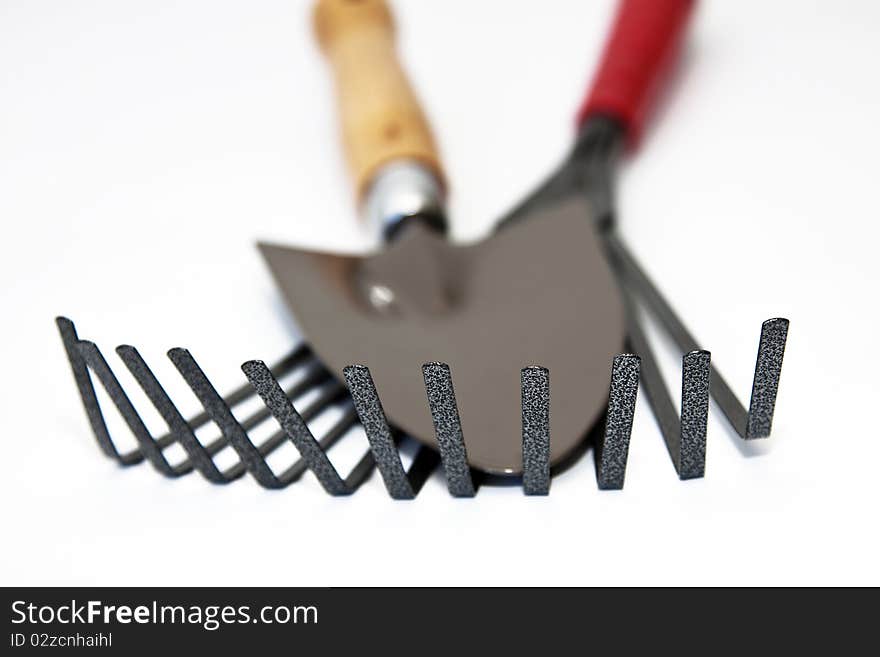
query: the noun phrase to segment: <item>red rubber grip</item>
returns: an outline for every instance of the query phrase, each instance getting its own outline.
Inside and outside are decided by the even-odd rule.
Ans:
[[[695,0],[622,0],[618,8],[614,26],[605,47],[600,64],[589,91],[577,114],[577,124],[580,128],[585,120],[595,114],[609,115],[622,123],[630,143],[637,141],[646,116],[664,75],[676,55],[689,17],[695,4]]]

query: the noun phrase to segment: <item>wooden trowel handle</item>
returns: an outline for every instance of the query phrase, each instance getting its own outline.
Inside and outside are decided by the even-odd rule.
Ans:
[[[354,178],[358,199],[362,201],[374,177],[382,167],[397,160],[416,161],[428,169],[441,182],[443,177],[438,154],[430,128],[398,59],[394,39],[394,25],[390,10],[384,0],[318,0],[315,5],[314,22],[316,36],[332,68],[337,91],[343,141],[349,168]]]

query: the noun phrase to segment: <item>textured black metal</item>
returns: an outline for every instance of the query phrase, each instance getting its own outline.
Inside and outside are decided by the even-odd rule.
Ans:
[[[631,350],[641,358],[640,373],[640,380],[648,402],[652,410],[672,460],[676,467],[679,461],[680,433],[680,421],[673,400],[662,378],[661,372],[649,343],[640,323],[634,315],[634,309],[630,308],[629,340]]]
[[[322,450],[327,451],[354,427],[357,423],[358,419],[354,408],[349,407],[331,428],[317,442]],[[288,484],[296,482],[309,468],[306,459],[300,458],[286,470],[279,475],[279,479]],[[284,442],[288,440],[286,432],[282,429],[272,437]],[[308,415],[309,407],[300,414],[303,419],[308,421]]]
[[[752,389],[752,396],[749,411],[745,409],[718,370],[712,367],[710,393],[741,438],[750,439],[769,437],[787,337],[789,321],[783,318],[774,318],[763,323]],[[684,352],[699,350],[699,344],[669,303],[647,275],[621,239],[611,231],[604,235],[607,252],[624,285],[643,301],[676,344]]]
[[[169,358],[197,397],[205,410],[235,451],[247,471],[261,486],[272,489],[283,488],[284,484],[275,475],[255,446],[249,439],[245,430],[233,415],[229,407],[216,390],[187,349],[175,348],[168,351]]]
[[[165,476],[176,477],[197,470],[212,483],[227,484],[249,471],[262,486],[280,489],[299,479],[307,469],[317,470],[322,484],[333,493],[347,494],[355,490],[372,472],[374,460],[370,451],[366,452],[340,487],[320,464],[325,452],[358,422],[354,407],[346,407],[342,415],[313,447],[301,440],[293,441],[309,457],[299,459],[277,477],[273,473],[264,459],[288,441],[288,432],[282,428],[256,447],[246,432],[274,415],[267,404],[240,422],[232,414],[231,407],[258,394],[250,382],[222,399],[188,351],[181,349],[172,349],[168,355],[206,410],[186,421],[135,347],[121,345],[116,352],[168,426],[170,432],[157,439],[152,436],[98,347],[93,343],[79,339],[73,323],[65,318],[58,318],[57,323],[89,421],[103,451],[122,465],[133,465],[147,459]],[[321,389],[299,416],[304,424],[344,396],[345,388],[322,367],[309,367],[311,351],[301,346],[266,372],[278,386],[276,376],[286,375],[298,367],[308,368],[300,379],[281,393],[288,402],[311,390]],[[90,375],[92,370],[138,442],[138,448],[124,454],[119,453],[109,433]],[[410,469],[410,478],[417,493],[439,459],[430,449],[417,454]],[[222,473],[211,458],[230,444],[239,456],[239,461]],[[194,429],[212,421],[220,429],[220,437],[203,444],[195,437]],[[174,467],[169,464],[162,450],[178,443],[187,457]]]
[[[684,355],[682,359],[681,425],[680,435],[681,447],[679,453],[678,474],[681,479],[702,478],[705,471],[707,424],[710,382],[711,354],[704,350],[696,350]]]
[[[763,322],[760,339],[746,428],[744,438],[751,439],[769,437],[771,430],[789,324],[789,320],[782,318],[774,318]]]
[[[188,458],[178,466],[179,472],[188,471],[194,468],[209,481],[220,484],[230,481],[215,465],[208,450],[199,442],[190,426],[183,417],[137,350],[133,346],[124,345],[117,347],[117,353],[169,427],[170,435],[185,451]]]
[[[611,227],[613,222],[615,166],[623,150],[624,131],[618,121],[610,117],[596,116],[585,123],[579,133],[569,157],[548,177],[499,222],[498,230],[539,213],[545,208],[575,194],[583,194],[589,198],[591,207],[591,218],[601,231]]]
[[[702,477],[705,469],[706,437],[710,357],[708,352],[698,350],[684,355],[682,361],[682,409],[680,418],[664,381],[652,350],[637,315],[637,309],[625,293],[627,299],[630,342],[633,350],[641,359],[640,377],[649,403],[654,413],[676,471],[681,479]]]
[[[307,465],[327,492],[333,495],[348,495],[354,490],[341,478],[324,451],[317,442],[306,424],[264,362],[257,360],[243,363],[242,370],[265,404],[300,453]],[[354,483],[360,484],[367,474],[361,470],[372,467],[372,458],[368,452],[353,469]]]
[[[548,495],[550,486],[550,381],[548,368],[533,366],[521,369],[523,482],[523,487],[525,495]]]
[[[109,457],[116,459],[120,457],[110,436],[85,362],[79,349],[79,339],[73,322],[66,317],[56,317],[56,325],[59,330],[65,350],[84,409],[97,442],[102,451]]]
[[[636,400],[640,376],[640,358],[633,354],[618,354],[613,360],[604,435],[596,450],[596,467],[598,488],[605,490],[618,490],[623,488]]]
[[[312,350],[305,344],[300,344],[286,356],[276,363],[272,368],[273,376],[281,377],[313,359]],[[228,406],[232,407],[251,398],[256,394],[252,386],[246,382],[225,396],[224,399]],[[207,412],[203,411],[188,419],[189,427],[196,429],[210,422],[210,417]],[[315,372],[323,372],[325,377],[329,377],[329,373],[322,367],[317,367]],[[222,445],[227,445],[224,439]],[[300,386],[304,390],[307,386]],[[159,439],[160,445],[163,439]],[[295,394],[296,390],[290,393]]]
[[[371,447],[373,455],[387,491],[393,499],[405,500],[415,498],[415,493],[404,468],[394,439],[369,370],[365,365],[353,365],[345,368],[343,373],[353,399],[354,405]]]
[[[467,455],[449,366],[440,362],[423,365],[425,387],[440,453],[420,445],[407,472],[403,467],[398,447],[402,436],[387,421],[369,369],[357,364],[343,370],[353,401],[320,440],[315,440],[306,422],[345,397],[345,387],[320,366],[314,367],[309,349],[298,348],[270,370],[262,361],[250,361],[241,366],[250,382],[222,399],[188,351],[173,348],[168,355],[206,410],[186,421],[136,348],[123,344],[116,352],[167,425],[170,432],[154,439],[96,344],[80,339],[72,322],[62,316],[56,320],[88,419],[101,449],[123,466],[148,461],[163,475],[175,478],[195,470],[212,483],[228,483],[248,472],[265,488],[282,488],[299,479],[306,470],[311,470],[328,493],[345,496],[360,487],[377,464],[389,494],[393,499],[413,499],[442,459],[450,494],[461,498],[475,495],[476,488]],[[597,480],[600,489],[618,489],[623,487],[637,390],[642,381],[680,479],[704,476],[709,391],[714,389],[710,353],[694,349],[682,358],[682,404],[680,417],[664,383],[629,294],[625,290],[631,349],[638,354],[619,354],[613,362],[605,429],[596,449]],[[522,409],[523,487],[527,495],[547,495],[550,485],[549,370],[535,366],[521,371]],[[789,322],[776,318],[763,323],[749,414],[741,411],[749,438],[769,434]],[[345,479],[341,478],[325,452],[360,421],[371,446]],[[94,373],[137,441],[138,448],[121,455],[109,434],[90,373]],[[290,439],[302,457],[277,476],[264,459]],[[273,415],[282,428],[257,446],[246,433]],[[230,407],[258,394],[264,406],[239,422]],[[239,461],[221,473],[212,458],[229,445],[238,453]],[[204,444],[196,438],[194,429],[211,421],[220,429],[220,436]],[[171,444],[180,444],[187,458],[172,467],[162,451]],[[277,379],[302,365],[306,373],[284,391]],[[291,401],[316,388],[319,392],[300,413]]]
[[[75,376],[76,383],[95,435],[103,452],[124,466],[136,465],[146,458],[165,476],[178,477],[195,469],[212,483],[223,484],[235,480],[247,471],[241,461],[221,473],[211,458],[230,443],[224,434],[204,445],[195,437],[194,429],[211,421],[208,412],[199,413],[188,421],[184,419],[144,360],[133,346],[123,345],[117,348],[117,353],[168,426],[170,432],[156,439],[151,435],[103,355],[95,344],[78,338],[74,325],[69,319],[61,317],[56,320]],[[138,448],[120,455],[110,436],[89,373],[90,368],[94,373],[138,442]],[[306,362],[310,354],[309,349],[299,347],[272,368],[280,377]],[[326,371],[321,372],[308,372],[296,385],[287,390],[293,398],[305,392],[330,376]],[[305,419],[317,415],[330,398],[337,397],[342,388],[338,384],[336,390],[326,389],[302,412]],[[339,438],[341,428],[348,429],[357,418],[352,409],[339,423],[349,422],[347,427],[334,426],[321,442],[325,449]],[[173,444],[179,444],[188,457],[174,467],[170,465],[161,451]],[[258,446],[259,456],[266,457],[287,440],[282,431]],[[246,385],[235,390],[223,400],[228,405],[240,403],[255,394],[252,386]],[[270,415],[259,411],[242,422],[242,426],[255,426],[259,417]],[[290,468],[294,473],[304,469],[301,459]]]
[[[423,364],[423,374],[428,401],[435,430],[435,434],[447,480],[448,491],[455,497],[473,497],[476,491],[467,458],[460,419],[449,366],[444,363],[435,362]]]
[[[153,438],[100,351],[93,342],[85,341],[80,341],[78,347],[81,354],[88,367],[95,373],[113,403],[121,414],[124,421],[136,439],[140,453],[161,473],[167,476],[176,476],[183,473],[174,470],[163,456],[162,451]],[[121,461],[126,462],[136,460],[125,455],[119,455]]]

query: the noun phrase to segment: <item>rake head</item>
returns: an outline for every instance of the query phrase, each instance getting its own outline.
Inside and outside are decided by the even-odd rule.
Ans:
[[[450,369],[445,363],[426,363],[423,367],[425,390],[440,452],[420,444],[408,469],[403,466],[399,446],[405,435],[388,423],[368,367],[355,364],[344,369],[345,385],[334,379],[303,344],[271,367],[256,359],[241,365],[248,382],[223,398],[187,349],[172,348],[167,355],[204,410],[186,420],[135,347],[123,345],[115,351],[169,429],[159,437],[153,436],[96,344],[79,338],[72,321],[60,316],[56,321],[90,425],[101,450],[124,467],[147,461],[161,474],[173,478],[196,471],[211,483],[226,484],[248,474],[261,486],[272,489],[287,488],[309,469],[328,493],[339,496],[353,493],[377,468],[392,499],[414,499],[431,473],[442,463],[449,492],[453,497],[473,497],[484,477],[470,468]],[[622,489],[638,388],[642,383],[676,470],[681,480],[704,476],[708,401],[711,394],[744,440],[769,435],[788,326],[787,319],[767,320],[762,328],[750,407],[747,412],[710,364],[710,353],[696,348],[683,355],[681,410],[677,412],[629,299],[630,346],[637,354],[619,354],[611,363],[609,393],[604,431],[595,440],[596,475],[599,489]],[[550,371],[538,365],[521,369],[523,485],[525,495],[547,495],[550,488]],[[326,452],[359,425],[363,428],[370,447],[343,479]],[[111,437],[93,383],[94,374],[137,442],[136,449],[120,453]],[[266,459],[289,440],[301,457],[282,472],[275,473]],[[308,423],[331,406],[340,407],[340,416],[317,440]],[[232,410],[258,395],[263,405],[241,421]],[[221,471],[214,460],[217,454],[229,446],[234,450],[238,462]],[[273,417],[280,428],[260,442],[249,434]],[[212,422],[220,434],[206,442],[196,437],[196,430]],[[178,444],[187,457],[175,466],[169,462],[165,450]],[[297,382],[284,389],[278,380],[293,373],[301,373]],[[305,405],[298,402],[309,394],[313,399]]]

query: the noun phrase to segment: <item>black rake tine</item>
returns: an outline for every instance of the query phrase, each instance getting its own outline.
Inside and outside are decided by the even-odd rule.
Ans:
[[[295,399],[309,390],[322,384],[330,378],[330,374],[325,370],[317,369],[308,374],[301,380],[284,391],[286,396],[291,399]],[[252,429],[271,416],[271,412],[268,408],[263,407],[253,413],[240,422],[245,431]],[[322,408],[316,408],[315,415]],[[321,399],[326,399],[327,395],[323,395]]]
[[[318,445],[326,452],[334,445],[359,421],[354,408],[350,406],[331,428],[318,441]],[[279,476],[284,482],[291,483],[297,481],[309,468],[306,460],[301,457]],[[279,438],[286,441],[287,436],[283,429],[266,441],[266,445]]]
[[[86,363],[79,349],[80,342],[73,322],[68,318],[59,316],[55,319],[82,403],[97,443],[105,455],[121,462],[121,457],[111,438],[102,413]]]
[[[177,475],[165,458],[161,450],[142,420],[101,352],[95,343],[87,341],[80,341],[78,346],[85,362],[96,375],[113,403],[116,407],[136,439],[141,456],[150,462],[156,470],[166,476],[172,477]],[[136,451],[125,455],[120,455],[120,459],[126,463],[140,462],[141,458],[135,458]]]
[[[707,426],[711,372],[711,354],[704,350],[695,350],[684,355],[682,359],[681,425],[680,435],[681,445],[678,471],[681,479],[703,478],[705,471]]]
[[[294,399],[331,378],[330,374],[325,370],[318,368],[298,382],[287,389],[285,393],[289,398]],[[326,390],[302,413],[303,418],[307,421],[316,415],[334,400],[338,398],[343,389],[337,383],[335,387],[330,387]],[[241,427],[247,432],[271,417],[271,412],[263,406],[240,422]],[[230,443],[225,436],[221,435],[205,445],[205,449],[210,456],[216,455]],[[174,433],[170,433],[157,440],[161,448],[175,441]],[[187,423],[192,430],[204,425],[205,421],[198,421],[194,423],[191,421]],[[231,408],[229,397],[223,397],[224,401]],[[202,414],[198,414],[195,419],[201,420]],[[247,385],[254,394],[253,387],[248,383]]]
[[[313,354],[307,343],[302,343],[272,366],[271,371],[276,378],[280,378],[294,369]],[[255,392],[252,386],[248,383],[244,383],[223,398],[226,404],[231,408],[253,396]],[[211,421],[211,416],[204,410],[186,421],[192,429],[196,429]],[[226,445],[225,440],[221,447]]]
[[[284,484],[277,478],[232,413],[229,407],[219,394],[191,355],[186,349],[175,348],[168,351],[168,356],[183,378],[199,400],[212,421],[217,425],[221,433],[229,442],[241,460],[242,464],[261,486],[272,489],[283,488]]]
[[[238,480],[248,472],[246,465],[240,458],[238,461],[222,472],[222,474],[226,481],[230,482]],[[284,487],[284,485],[279,484],[278,488]],[[284,481],[279,477],[278,477],[279,481]]]
[[[321,384],[331,377],[328,371],[318,368],[307,374],[304,378],[288,388],[284,393],[290,398],[297,398],[312,388]],[[271,416],[271,412],[264,406],[239,422],[245,431],[251,430]],[[227,445],[227,441],[221,440],[216,446],[212,443],[209,451],[215,453]],[[191,429],[201,426],[206,422],[197,422],[194,424],[190,423]],[[223,397],[228,406],[232,407],[228,397]],[[173,435],[169,434],[166,438],[173,443]],[[252,393],[256,394],[251,385],[247,384]],[[240,403],[244,399],[239,399],[234,403]],[[201,420],[201,414],[196,418]],[[164,439],[159,439],[160,445]]]
[[[596,449],[597,484],[601,490],[618,490],[623,489],[640,374],[640,358],[633,354],[618,354],[613,360],[605,427],[602,442]]]
[[[349,408],[346,412],[318,443],[325,452],[342,437],[358,420],[353,408]],[[329,402],[327,398],[337,399],[342,391],[342,387],[338,384],[336,387],[326,390],[305,409],[300,414],[304,421],[308,421],[326,407]],[[256,447],[262,457],[266,458],[289,440],[284,429],[280,429]],[[278,479],[286,486],[299,479],[308,468],[308,463],[304,459],[300,458],[279,475]],[[225,476],[235,478],[244,473],[243,465],[239,463],[233,466],[224,473]],[[285,393],[290,399],[290,388]]]
[[[632,351],[636,353],[641,358],[640,375],[640,381],[644,389],[645,395],[652,410],[670,456],[677,471],[679,462],[680,444],[680,420],[670,394],[663,381],[657,362],[638,321],[634,317],[630,308],[629,328],[628,332]]]
[[[391,498],[398,500],[409,500],[415,498],[415,492],[403,465],[368,366],[358,364],[346,366],[342,371],[351,394],[356,411],[365,432],[376,463],[387,491]]]
[[[318,442],[325,451],[337,441],[352,426],[356,423],[357,417],[353,408],[348,408],[345,413]],[[286,434],[283,429],[280,429],[263,442],[258,445],[258,451],[265,457],[271,454],[287,440]],[[300,413],[301,418],[307,422],[318,413],[310,412],[314,409],[314,405],[310,405]],[[321,402],[324,400],[319,399],[315,402]],[[329,440],[329,444],[324,443]]]
[[[629,337],[633,351],[641,357],[640,379],[679,478],[686,479],[701,477],[705,467],[705,432],[708,403],[702,404],[704,392],[708,392],[709,377],[708,370],[708,352],[696,351],[683,356],[682,410],[686,424],[682,423],[662,376],[654,355],[635,313],[635,309],[624,294],[628,315]],[[706,387],[705,391],[700,387],[703,383]]]
[[[129,345],[120,345],[115,351],[138,383],[168,426],[173,442],[179,443],[186,453],[188,458],[173,469],[179,474],[184,474],[194,468],[206,479],[214,483],[224,484],[230,481],[217,467],[208,452],[196,438],[193,431],[136,348]]]
[[[304,420],[308,421],[341,395],[343,389],[340,384],[334,383],[322,392],[301,414]],[[265,407],[246,418],[240,424],[245,431],[253,428],[272,415]],[[309,389],[319,384],[306,377],[301,381],[287,389],[284,393],[291,398],[295,398],[303,394]],[[209,455],[214,456],[227,446],[229,442],[225,435],[221,435],[205,445],[205,449]],[[265,457],[286,440],[282,438],[270,451],[264,451],[261,444],[259,452]],[[329,377],[329,373],[319,378],[321,383]],[[169,434],[166,438],[173,443],[173,435]],[[247,385],[253,390],[249,382]],[[162,438],[158,441],[162,445]],[[196,428],[192,424],[190,428]]]
[[[476,492],[467,458],[459,414],[449,367],[446,363],[434,362],[423,364],[423,376],[432,419],[450,494],[456,497],[473,497]]]
[[[747,423],[744,438],[748,440],[769,437],[771,430],[789,325],[789,320],[782,318],[773,318],[763,323],[760,337]]]
[[[326,491],[332,495],[346,495],[352,492],[340,476],[309,430],[306,424],[267,367],[261,360],[246,361],[241,367],[251,384],[292,442]]]
[[[533,366],[521,370],[522,447],[523,469],[523,488],[526,495],[539,496],[548,495],[550,484],[550,391],[549,369],[542,367]]]
[[[749,408],[745,409],[720,373],[713,367],[711,373],[710,394],[741,438],[748,440],[769,437],[771,428],[789,324],[789,320],[782,318],[774,318],[763,322]],[[610,233],[605,235],[605,241],[613,261],[627,282],[644,302],[680,349],[684,352],[700,350],[698,343],[670,304],[653,283],[623,242],[616,236]]]

